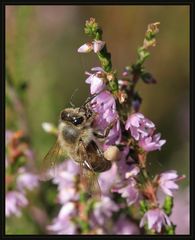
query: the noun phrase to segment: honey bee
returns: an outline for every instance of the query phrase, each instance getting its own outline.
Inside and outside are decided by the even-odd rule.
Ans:
[[[97,178],[97,173],[103,172],[109,170],[111,167],[111,162],[105,158],[98,142],[98,138],[105,138],[108,134],[113,125],[111,123],[105,130],[104,134],[102,134],[95,132],[92,126],[93,121],[96,115],[89,106],[89,102],[91,101],[92,97],[87,99],[83,105],[79,108],[66,108],[60,112],[60,116],[58,128],[58,134],[56,142],[43,159],[41,175],[41,180],[49,180],[52,176],[48,170],[52,168],[55,170],[56,161],[65,153],[73,160],[80,165],[80,176],[81,182],[87,191],[90,196],[97,198],[101,197],[101,190]]]

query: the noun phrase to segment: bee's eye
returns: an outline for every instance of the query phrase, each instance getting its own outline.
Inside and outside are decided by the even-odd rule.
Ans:
[[[66,114],[67,116],[66,112],[62,111],[64,112],[61,112],[61,117],[60,115],[61,119],[62,120],[66,120]]]
[[[74,125],[78,125],[82,123],[84,120],[84,118],[82,117],[73,117],[72,122]]]

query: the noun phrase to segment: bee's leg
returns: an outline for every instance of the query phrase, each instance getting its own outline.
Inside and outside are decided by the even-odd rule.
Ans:
[[[102,139],[107,137],[110,131],[113,127],[116,122],[117,121],[114,121],[110,123],[104,131],[103,134],[98,132],[94,132],[94,136],[98,138],[101,138]]]
[[[101,195],[101,191],[97,178],[97,176],[89,160],[87,152],[86,147],[82,139],[79,139],[79,146],[81,159],[83,159],[80,166],[82,171],[81,174],[81,180],[91,196],[95,197],[96,199],[100,199]],[[85,168],[82,167],[86,166],[85,167]]]
[[[100,157],[104,158],[104,154],[103,153],[97,145],[95,141],[91,141],[91,143],[97,152]]]
[[[77,150],[79,157],[80,155],[80,160],[81,164],[82,164],[88,168],[89,170],[93,171],[93,169],[91,165],[88,160],[89,158],[86,148],[85,144],[82,139],[81,137],[79,140],[78,146],[78,150]]]
[[[85,145],[85,144],[81,138],[79,141],[80,147],[81,152],[82,150],[81,157],[83,160],[84,158],[83,163],[83,165],[89,170],[95,174],[94,168],[92,166],[91,161],[90,163],[89,158],[87,148]],[[104,155],[103,154],[96,144],[96,143],[92,141],[91,143],[95,149],[98,153],[101,158],[102,156],[102,159],[104,159]]]
[[[85,145],[81,137],[78,142],[77,151],[76,151],[78,155],[80,160],[78,161],[83,163],[85,158],[86,160],[88,157],[88,156]]]

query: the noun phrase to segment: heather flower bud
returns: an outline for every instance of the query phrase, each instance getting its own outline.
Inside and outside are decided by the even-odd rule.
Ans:
[[[98,51],[101,51],[105,44],[105,42],[100,40],[95,40],[91,43],[87,43],[83,44],[81,47],[79,47],[77,51],[80,53],[88,53],[92,51],[93,49],[94,53],[100,52]]]
[[[101,51],[105,44],[105,42],[100,40],[96,40],[91,43],[93,43],[93,47],[94,53],[96,53],[100,51]]]
[[[93,49],[93,44],[91,43],[86,43],[84,44],[80,47],[79,47],[77,51],[80,53],[87,53],[92,51]]]
[[[149,73],[147,72],[145,72],[141,74],[141,77],[144,82],[148,84],[154,83],[152,84],[156,83],[156,79]]]

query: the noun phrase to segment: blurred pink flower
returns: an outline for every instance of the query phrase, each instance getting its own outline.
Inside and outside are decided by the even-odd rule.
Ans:
[[[178,176],[177,171],[173,170],[170,170],[160,174],[159,178],[158,182],[159,180],[159,185],[165,194],[170,195],[168,196],[173,196],[172,190],[175,190],[179,188],[179,186],[174,182],[178,180]]]
[[[16,180],[17,184],[17,188],[21,191],[22,191],[26,190],[24,189],[33,190],[33,188],[37,187],[39,183],[39,179],[38,176],[29,172],[26,172],[25,168],[20,168],[18,171],[18,176]]]
[[[61,189],[74,186],[76,178],[76,175],[79,174],[79,167],[74,161],[70,159],[67,159],[62,163],[58,165],[56,170],[57,172],[56,176],[53,179],[53,183],[58,185],[58,187],[61,191]]]
[[[126,199],[127,203],[129,206],[137,202],[139,198],[139,191],[136,186],[136,182],[134,178],[129,178],[129,179],[125,181],[125,186],[120,186],[120,182],[118,187],[116,184],[112,189],[112,192],[116,192],[120,194],[121,194],[122,197]],[[122,181],[121,184],[123,183]]]
[[[76,210],[75,206],[73,202],[69,202],[65,204],[64,204],[61,209],[57,217],[53,220],[53,224],[52,224],[48,226],[47,227],[48,230],[57,234],[76,234],[76,226],[71,220],[71,218],[75,216],[76,212]]]
[[[98,177],[98,181],[100,185],[101,191],[103,195],[109,195],[111,193],[111,189],[113,185],[114,185],[117,180],[118,175],[117,174],[117,167],[116,163],[113,163],[111,169],[100,174],[99,179]]]
[[[126,217],[124,216],[126,215],[121,215],[117,221],[118,222],[114,223],[113,234],[124,234],[124,235],[126,234],[131,235],[140,234],[140,232],[138,226]]]
[[[66,218],[62,219],[58,218],[56,218],[53,220],[53,224],[50,225],[46,228],[50,231],[56,234],[62,235],[65,234],[70,234],[70,235],[78,233],[76,231],[76,226],[73,222]]]
[[[161,232],[161,229],[163,225],[171,225],[171,223],[168,217],[164,212],[162,209],[156,208],[157,209],[153,209],[146,212],[140,222],[140,227],[142,227],[147,223],[148,225],[148,229],[153,229],[159,233]]]
[[[79,196],[79,194],[76,190],[75,187],[76,175],[79,174],[79,167],[73,160],[69,159],[67,159],[57,167],[57,173],[54,179],[53,178],[53,183],[58,185],[58,199],[59,203],[64,204],[72,200],[78,200]]]
[[[105,71],[100,67],[97,67],[90,69],[96,73],[92,73],[86,72],[87,76],[88,75],[90,76],[84,81],[89,84],[90,84],[90,90],[91,94],[99,93],[100,91],[104,89],[106,85],[105,82],[104,77],[105,79]]]
[[[119,210],[119,206],[112,200],[111,201],[110,197],[104,196],[102,196],[100,202],[96,202],[94,205],[93,211],[91,215],[91,223],[96,226],[96,224],[101,225],[101,226],[105,224],[109,218],[111,218],[113,212],[115,212]]]
[[[12,215],[21,216],[21,209],[22,207],[26,207],[28,203],[28,201],[24,195],[23,193],[16,191],[10,191],[6,193],[5,202],[6,217],[10,217]]]
[[[10,130],[6,130],[5,138],[6,142],[5,140],[7,146],[7,143],[8,145],[13,136],[14,132],[13,132]]]

